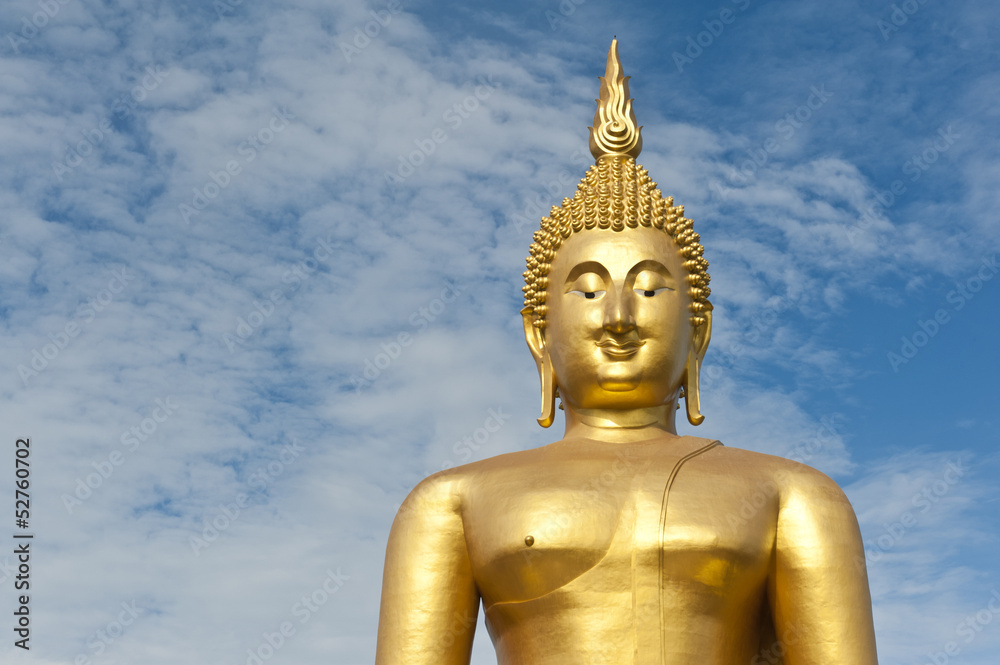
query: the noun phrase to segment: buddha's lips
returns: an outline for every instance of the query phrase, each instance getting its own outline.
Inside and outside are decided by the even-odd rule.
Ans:
[[[646,343],[638,340],[629,340],[621,343],[611,339],[603,339],[596,343],[602,349],[605,354],[617,358],[626,358],[635,354],[639,348]]]

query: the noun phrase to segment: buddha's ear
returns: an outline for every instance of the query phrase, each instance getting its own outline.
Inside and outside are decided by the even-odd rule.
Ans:
[[[700,412],[700,373],[701,365],[709,344],[711,335],[712,317],[711,309],[699,313],[704,319],[703,324],[693,327],[692,334],[692,341],[685,370],[684,385],[684,394],[688,419],[691,424],[696,426],[701,424],[704,420],[704,416]]]
[[[526,341],[538,368],[541,387],[541,415],[537,420],[542,427],[549,427],[554,421],[556,387],[553,367],[545,346],[544,334],[543,329],[534,325],[535,320],[532,308],[527,307],[521,310]]]
[[[705,310],[699,314],[706,320],[703,324],[695,327],[693,331],[693,336],[694,348],[700,362],[704,357],[710,342],[712,326],[712,310]]]
[[[529,307],[525,307],[521,311],[526,342],[536,363],[540,362],[545,352],[544,345],[544,334],[541,328],[534,325],[534,319],[533,308]]]

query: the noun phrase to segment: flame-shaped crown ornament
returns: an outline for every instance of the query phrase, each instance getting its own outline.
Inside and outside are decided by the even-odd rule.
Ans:
[[[561,206],[553,206],[549,216],[541,219],[541,227],[534,235],[524,274],[524,312],[532,314],[534,326],[545,328],[548,275],[556,251],[571,234],[588,229],[610,229],[617,232],[640,226],[661,229],[670,235],[680,250],[687,276],[692,326],[706,324],[705,312],[711,310],[708,265],[699,235],[692,230],[692,221],[684,217],[684,206],[674,206],[672,197],[665,198],[646,170],[634,161],[643,146],[629,96],[628,77],[623,75],[615,38],[609,50],[605,77],[601,77],[601,93],[590,137],[590,147],[596,161],[578,185],[573,198],[564,198]]]
[[[607,58],[605,75],[601,78],[600,98],[596,100],[597,106],[593,122],[594,126],[590,128],[590,150],[595,159],[599,160],[605,156],[619,155],[637,158],[642,148],[641,127],[637,125],[630,96],[628,82],[630,77],[624,76],[618,53],[618,45],[616,37],[612,43]]]

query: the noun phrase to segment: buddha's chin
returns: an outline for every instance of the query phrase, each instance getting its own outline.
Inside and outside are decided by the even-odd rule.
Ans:
[[[629,371],[623,366],[605,368],[599,373],[598,380],[598,384],[602,390],[610,392],[628,392],[634,390],[640,385],[641,379],[641,372]]]

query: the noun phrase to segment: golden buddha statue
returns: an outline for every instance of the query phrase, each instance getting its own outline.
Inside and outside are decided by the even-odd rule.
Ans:
[[[523,330],[541,378],[543,427],[552,424],[558,396],[565,411],[565,437],[545,447],[507,454],[436,473],[420,483],[404,502],[393,524],[386,554],[376,665],[468,665],[480,603],[500,665],[764,665],[869,665],[877,663],[870,599],[860,533],[853,510],[840,488],[821,472],[790,460],[723,446],[717,441],[676,434],[675,413],[683,397],[689,422],[700,425],[698,373],[710,339],[712,320],[707,262],[690,222],[635,161],[642,144],[614,41],[610,50],[589,145],[596,161],[570,198],[543,219],[527,260]],[[766,496],[747,511],[749,498]]]

